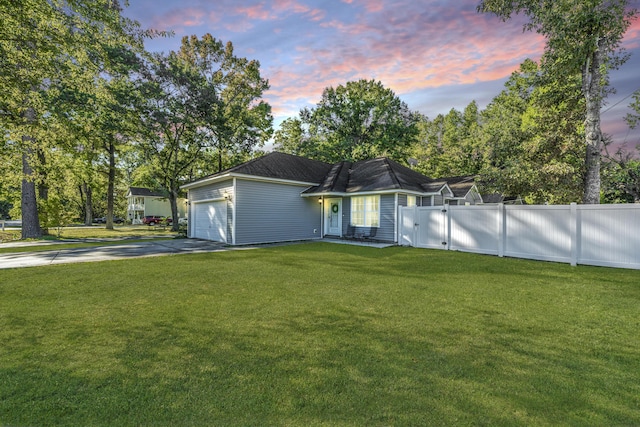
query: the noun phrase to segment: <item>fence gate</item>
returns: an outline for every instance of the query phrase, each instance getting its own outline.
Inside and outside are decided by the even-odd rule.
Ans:
[[[422,207],[418,208],[414,206],[412,207],[400,207],[400,233],[401,237],[400,242],[403,245],[408,245],[423,248],[448,249],[446,206]]]

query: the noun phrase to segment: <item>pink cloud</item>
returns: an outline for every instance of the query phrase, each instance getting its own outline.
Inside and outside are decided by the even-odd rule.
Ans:
[[[335,19],[321,23],[319,27],[337,31],[332,39],[320,46],[298,45],[293,61],[297,68],[303,67],[304,71],[296,75],[282,73],[277,69],[269,69],[267,73],[270,77],[272,88],[269,92],[274,111],[287,110],[286,105],[304,100],[308,103],[316,103],[324,88],[360,78],[381,80],[385,85],[399,94],[443,86],[498,80],[509,76],[526,57],[538,59],[544,48],[544,39],[535,33],[523,33],[519,24],[498,27],[485,16],[470,13],[459,15],[456,20],[439,20],[435,18],[430,22],[425,22],[424,16],[409,11],[393,16],[380,15],[377,19],[348,22]]]
[[[205,9],[193,7],[187,7],[189,8],[172,9],[163,14],[156,17],[152,22],[152,27],[157,29],[166,30],[175,30],[179,28],[199,26],[207,22],[214,22],[218,20],[217,16],[209,13]]]
[[[640,18],[635,18],[632,22],[630,26],[625,34],[623,41],[623,46],[628,49],[634,49],[640,47]]]
[[[287,13],[291,13],[299,15],[303,15],[307,17],[313,21],[319,21],[323,19],[326,14],[324,10],[308,6],[295,0],[275,0],[273,3],[273,9],[281,15],[286,15]]]
[[[272,14],[264,8],[264,4],[261,3],[253,6],[241,7],[235,8],[234,12],[238,14],[244,15],[246,19],[268,20],[273,18]]]

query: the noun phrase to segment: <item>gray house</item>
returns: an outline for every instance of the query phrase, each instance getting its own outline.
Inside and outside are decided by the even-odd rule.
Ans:
[[[188,237],[226,242],[234,245],[316,239],[327,237],[368,237],[383,241],[397,242],[397,214],[399,206],[433,206],[447,203],[474,204],[482,201],[471,179],[453,178],[453,189],[445,179],[434,180],[386,158],[331,164],[278,152],[272,153],[182,186],[188,193]]]

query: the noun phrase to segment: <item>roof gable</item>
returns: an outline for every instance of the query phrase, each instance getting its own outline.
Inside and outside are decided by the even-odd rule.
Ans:
[[[129,187],[129,195],[131,196],[146,197],[160,197],[165,198],[166,196],[165,194],[159,191],[149,190],[151,189],[140,187]]]
[[[353,163],[344,161],[334,164],[321,185],[308,189],[304,194],[348,193],[369,192],[395,190],[425,193],[423,186],[432,181],[426,176],[387,158],[382,157],[374,159],[359,161]],[[440,189],[443,185],[438,185],[436,191]]]
[[[475,183],[476,176],[470,175],[472,176],[461,176],[444,178],[440,179],[446,182],[453,193],[455,197],[465,197],[470,190],[474,187]]]

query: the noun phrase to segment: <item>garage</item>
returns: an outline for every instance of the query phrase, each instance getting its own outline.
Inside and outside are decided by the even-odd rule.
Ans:
[[[192,237],[208,240],[226,242],[227,218],[227,203],[225,199],[220,201],[215,201],[195,203],[192,206]]]

